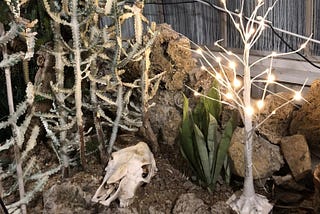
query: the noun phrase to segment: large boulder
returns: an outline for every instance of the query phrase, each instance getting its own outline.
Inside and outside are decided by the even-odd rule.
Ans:
[[[320,98],[319,94],[320,88],[320,80],[315,80],[312,84],[310,89],[307,93],[305,97],[306,101],[301,107],[301,108],[294,113],[290,126],[290,131],[291,135],[296,134],[301,134],[305,136],[310,146],[319,146],[320,138]]]
[[[294,136],[290,136],[282,138],[280,143],[282,152],[286,161],[288,164],[293,176],[294,176],[295,180],[299,180],[312,171],[311,164],[311,159],[308,145],[303,135],[292,135]]]
[[[295,106],[291,103],[286,103],[292,99],[292,93],[285,92],[281,92],[276,94],[271,94],[266,97],[264,107],[260,111],[258,116],[257,123],[263,123],[258,128],[258,132],[262,135],[266,137],[269,141],[275,144],[279,144],[282,137],[290,135],[288,132],[294,109],[295,111]],[[278,107],[283,106],[280,108]]]
[[[283,159],[281,155],[279,146],[275,145],[260,137],[254,134],[253,139],[253,174],[254,179],[266,178],[270,176],[275,172],[279,170],[284,163]],[[230,146],[228,151],[231,162],[232,169],[233,173],[244,178],[245,174],[245,170],[244,153],[245,148],[244,139],[244,128],[238,128],[234,132],[232,137]]]

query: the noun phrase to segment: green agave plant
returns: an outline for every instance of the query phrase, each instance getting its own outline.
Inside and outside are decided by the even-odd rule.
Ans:
[[[234,131],[236,122],[235,115],[231,117],[222,131],[219,123],[222,106],[220,99],[220,94],[214,86],[206,96],[201,97],[199,102],[193,110],[189,110],[189,99],[184,95],[183,116],[182,125],[180,131],[180,144],[182,153],[189,163],[193,171],[194,171],[201,186],[207,187],[210,191],[214,190],[217,180],[221,174],[223,169],[224,180],[229,184],[230,178],[230,168],[229,168],[227,152],[229,147],[233,131]]]

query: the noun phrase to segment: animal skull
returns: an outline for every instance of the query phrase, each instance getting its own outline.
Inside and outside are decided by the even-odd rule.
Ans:
[[[92,199],[93,202],[98,202],[108,207],[113,200],[119,199],[120,203],[120,207],[127,207],[133,202],[133,198],[136,191],[138,187],[145,183],[149,183],[151,179],[155,174],[157,170],[155,161],[152,153],[146,143],[140,142],[134,146],[128,147],[120,150],[116,152],[112,153],[111,158],[106,168],[105,169],[106,173],[102,183],[96,192]]]

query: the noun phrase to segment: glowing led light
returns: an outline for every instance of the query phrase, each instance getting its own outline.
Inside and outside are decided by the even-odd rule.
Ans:
[[[276,113],[276,110],[275,110],[270,113],[273,115],[277,114]]]
[[[254,109],[250,106],[249,106],[245,108],[245,113],[248,115],[253,115],[254,113]]]
[[[275,81],[275,75],[273,74],[269,74],[268,77],[267,81],[270,85],[270,83],[274,83]]]
[[[264,107],[264,103],[265,104],[263,100],[258,100],[260,101],[256,101],[258,102],[256,103],[259,110],[260,110]]]
[[[203,54],[201,49],[200,48],[196,50],[196,53],[200,55],[202,55]]]
[[[220,73],[216,73],[216,78],[217,80],[221,80],[222,78],[221,74]]]
[[[217,57],[215,58],[216,62],[220,63],[221,61],[221,57]]]
[[[307,44],[308,43],[304,43],[299,47],[302,49],[306,48]]]
[[[235,69],[236,65],[236,63],[232,61],[229,62],[229,66],[231,69]]]
[[[250,37],[255,31],[255,28],[251,28],[249,32]]]
[[[263,20],[263,17],[261,16],[257,16],[256,19],[259,20]]]
[[[233,86],[236,88],[237,88],[241,87],[242,83],[238,78],[235,78],[233,82]]]
[[[293,100],[300,101],[302,98],[301,92],[295,92],[295,94],[293,98],[295,99]]]
[[[271,55],[272,56],[274,57],[277,56],[277,52],[272,52]]]
[[[203,64],[200,69],[202,70],[206,70],[206,68]]]
[[[233,96],[231,92],[229,92],[225,95],[226,97],[226,98],[231,100],[232,98],[233,100]]]
[[[196,97],[201,95],[199,92],[195,91],[194,92],[194,96],[196,96]]]

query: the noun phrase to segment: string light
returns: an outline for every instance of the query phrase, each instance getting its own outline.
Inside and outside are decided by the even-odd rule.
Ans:
[[[203,53],[201,49],[200,48],[196,50],[196,53],[200,55],[203,55]]]
[[[199,92],[195,91],[194,92],[194,96],[197,97],[201,95]]]
[[[303,43],[300,47],[302,49],[306,48],[307,43]]]
[[[256,101],[258,102],[256,103],[259,110],[261,110],[264,106],[265,104],[263,100],[258,100],[260,101]]]
[[[227,92],[229,93],[225,94],[226,98],[230,100],[234,99],[233,98],[233,96],[231,92]]]
[[[241,87],[242,83],[238,78],[234,78],[233,85],[236,89]]]
[[[299,101],[302,99],[302,96],[300,91],[296,92],[295,93],[295,94],[293,98],[294,100]]]
[[[229,62],[229,66],[231,69],[235,69],[236,65],[236,63],[232,61]]]
[[[274,83],[276,78],[275,79],[275,75],[270,73],[268,76],[267,82],[268,84],[273,83]]]
[[[245,110],[244,108],[246,114],[251,116],[252,115],[254,114],[254,109],[250,106],[246,107],[245,106]]]
[[[222,78],[221,74],[220,73],[216,73],[216,78],[217,80],[221,80]]]
[[[251,28],[249,32],[250,37],[255,31],[255,28]]]

